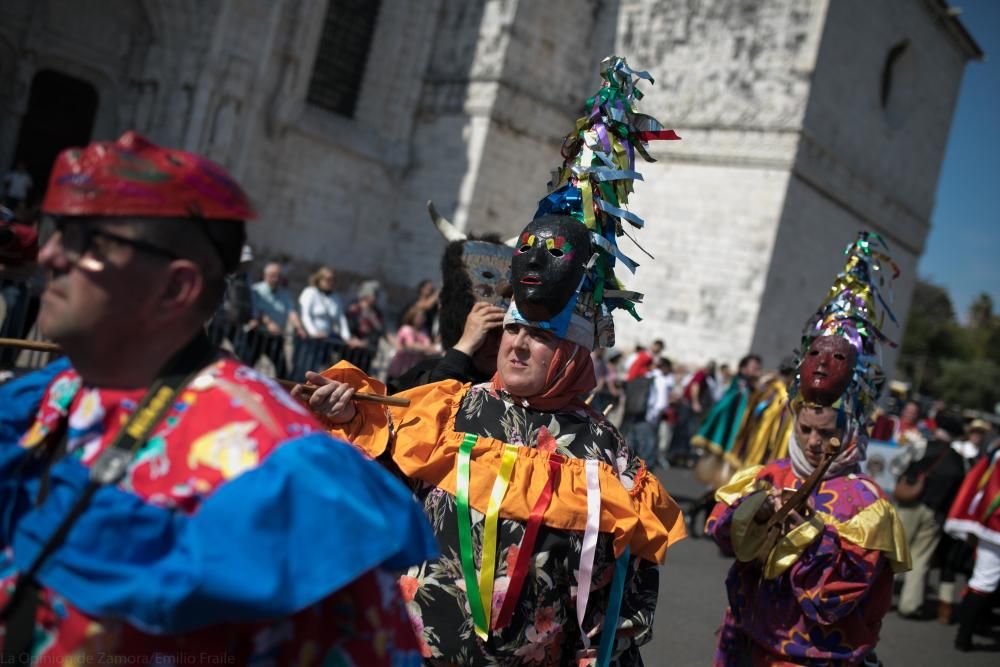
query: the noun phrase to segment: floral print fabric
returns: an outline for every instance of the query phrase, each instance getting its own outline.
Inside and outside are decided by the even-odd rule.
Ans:
[[[227,624],[180,635],[152,636],[115,619],[90,617],[57,592],[43,588],[39,605],[33,660],[40,662],[90,663],[102,655],[158,664],[363,665],[419,665],[421,658],[393,577],[374,569],[322,601],[292,616],[269,624]],[[226,482],[257,466],[286,441],[322,430],[313,417],[279,385],[227,357],[207,367],[176,398],[174,405],[133,459],[119,486],[149,503],[185,514],[195,514],[203,500]],[[48,447],[65,426],[67,455],[90,467],[141,402],[145,390],[114,390],[86,387],[73,369],[57,375],[44,394],[35,422],[19,443],[26,449]],[[0,559],[0,605],[6,604],[17,576],[8,544]],[[5,526],[4,534],[11,535],[12,526]]]
[[[501,665],[546,665],[591,664],[598,645],[614,567],[611,536],[603,532],[598,539],[591,590],[583,625],[589,641],[583,639],[575,614],[583,533],[540,527],[530,570],[508,626],[493,630],[485,644],[475,635],[458,550],[456,504],[453,495],[422,482],[415,489],[436,534],[443,555],[409,570],[399,582],[428,665],[496,666]],[[464,395],[455,418],[455,430],[494,438],[513,444],[558,452],[566,457],[604,461],[616,471],[627,490],[645,469],[611,424],[589,409],[550,413],[525,408],[509,396],[484,384],[471,387]],[[632,559],[629,566],[612,665],[643,665],[638,647],[650,639],[660,576],[656,564]],[[495,619],[506,596],[510,576],[525,530],[525,524],[500,517],[498,529],[498,551],[491,617]],[[473,551],[477,570],[481,567],[484,514],[471,509]]]
[[[834,526],[827,524],[788,569],[774,579],[765,579],[760,562],[734,562],[726,581],[729,605],[725,613],[714,664],[723,667],[746,664],[745,656],[750,653],[753,665],[801,665],[858,664],[876,647],[881,621],[891,604],[893,572],[885,552],[865,548],[842,538]],[[880,492],[871,480],[853,474],[824,479],[810,496],[818,516],[827,515],[843,523],[880,500]],[[747,495],[730,504],[719,502],[708,519],[705,529],[729,556],[735,551],[732,528],[734,514]],[[797,488],[803,483],[792,471],[789,459],[782,459],[763,467],[756,477],[767,488]]]

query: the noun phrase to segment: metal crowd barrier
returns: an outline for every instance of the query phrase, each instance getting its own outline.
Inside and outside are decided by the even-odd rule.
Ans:
[[[35,323],[39,307],[39,296],[33,292],[28,282],[0,278],[0,338],[21,339],[35,341],[42,341],[42,337],[38,332]],[[15,348],[3,345],[0,349],[0,372],[6,375],[15,374],[36,369],[48,364],[53,357],[51,352]]]
[[[352,347],[342,342],[329,340],[301,339],[292,335],[271,335],[258,328],[250,329],[238,324],[228,324],[215,317],[207,326],[207,331],[212,342],[234,353],[241,361],[273,377],[303,382],[305,370],[323,370],[340,360],[346,360],[366,372],[371,371],[376,352],[373,348]],[[0,338],[44,342],[35,322],[39,307],[39,299],[24,282],[4,280],[0,282]],[[0,346],[0,379],[5,379],[43,367],[55,358],[55,353],[10,346]]]

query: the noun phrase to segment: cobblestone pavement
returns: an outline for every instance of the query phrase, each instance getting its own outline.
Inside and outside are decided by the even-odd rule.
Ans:
[[[646,667],[698,667],[711,665],[716,633],[726,602],[724,579],[731,562],[722,556],[711,540],[690,538],[670,549],[661,576],[660,594],[656,617],[654,639],[642,650]],[[976,637],[977,643],[986,649],[967,654],[958,653],[952,647],[956,626],[947,627],[934,621],[923,622],[904,620],[891,611],[884,621],[877,653],[887,667],[909,667],[966,665],[970,667],[1000,665],[1000,632],[995,626],[993,638]],[[672,469],[659,476],[665,487],[684,507],[689,499],[699,496],[702,489],[689,471]]]

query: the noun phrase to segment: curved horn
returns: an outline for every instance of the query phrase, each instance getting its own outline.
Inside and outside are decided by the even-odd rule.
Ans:
[[[438,213],[432,201],[428,200],[427,207],[430,216],[435,226],[445,239],[450,242],[455,241],[463,241],[467,240],[467,236],[463,233],[457,230],[452,223]]]

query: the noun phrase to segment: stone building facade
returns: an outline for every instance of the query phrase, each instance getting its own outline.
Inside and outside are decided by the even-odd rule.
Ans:
[[[669,355],[694,364],[713,358],[730,362],[752,347],[771,365],[795,346],[797,332],[840,266],[836,253],[862,226],[884,234],[903,271],[894,303],[902,324],[932,211],[937,180],[964,66],[982,54],[943,0],[551,0],[380,0],[7,0],[0,28],[0,164],[24,157],[43,176],[57,147],[94,138],[107,140],[132,127],[163,143],[205,153],[232,170],[253,197],[261,217],[250,229],[258,256],[288,256],[303,273],[320,262],[335,265],[345,282],[372,276],[388,287],[398,306],[420,278],[436,276],[444,243],[431,228],[423,205],[430,198],[461,230],[513,234],[530,219],[581,101],[599,82],[595,64],[614,51],[658,77],[641,106],[685,138],[656,148],[632,204],[648,222],[640,241],[652,255],[628,286],[647,293],[641,325],[619,319],[620,346],[664,337]]]

